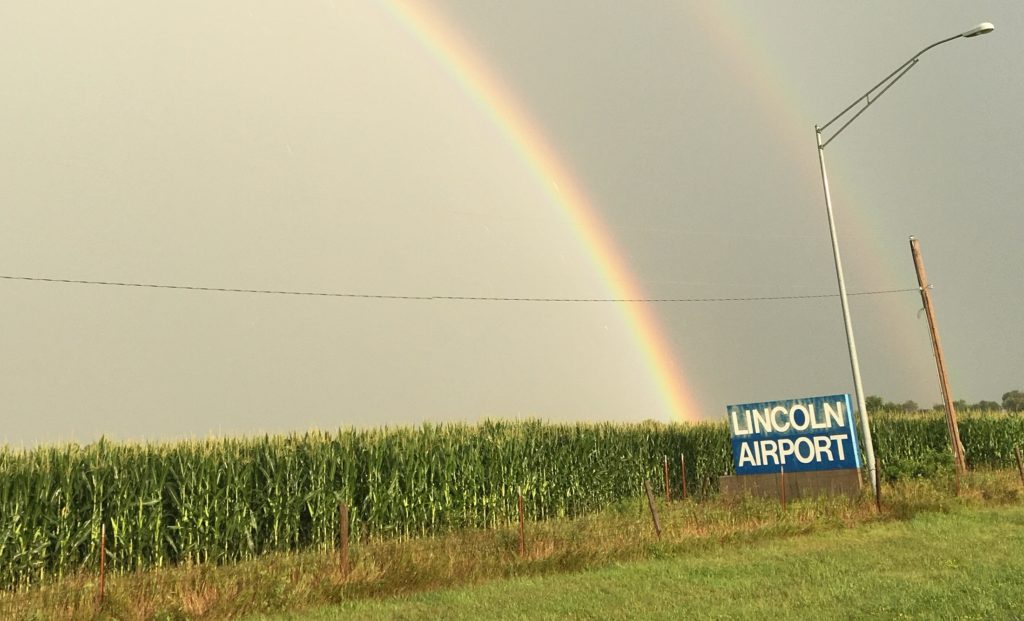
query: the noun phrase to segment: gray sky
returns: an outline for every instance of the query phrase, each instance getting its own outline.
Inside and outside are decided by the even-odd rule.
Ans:
[[[386,4],[360,0],[323,2],[45,2],[0,4],[0,77],[4,86],[0,133],[0,275],[241,288],[400,295],[605,298],[613,293],[568,219],[489,112]],[[1021,327],[1024,221],[1021,211],[1024,9],[1011,2],[643,2],[445,0],[428,5],[464,38],[532,118],[592,201],[641,287],[650,297],[673,298],[830,294],[837,290],[812,131],[922,47],[986,20],[996,24],[995,33],[938,47],[826,150],[849,290],[862,291],[916,287],[907,236],[921,238],[956,398],[977,402],[1024,386],[1024,332]],[[672,418],[635,337],[616,304],[378,300],[159,290],[0,280],[0,391],[4,403],[0,440],[21,445],[64,440],[172,438],[502,417],[628,421]],[[657,304],[653,309],[704,417],[720,417],[729,403],[853,391],[838,298],[801,301]],[[930,405],[940,397],[918,294],[853,297],[851,307],[867,393]]]

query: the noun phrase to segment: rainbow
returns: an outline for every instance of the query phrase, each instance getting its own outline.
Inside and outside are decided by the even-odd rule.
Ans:
[[[824,232],[824,200],[815,149],[814,123],[825,121],[840,109],[811,109],[809,103],[821,97],[812,95],[777,61],[756,24],[732,2],[698,2],[689,7],[681,17],[688,20],[696,19],[704,30],[715,34],[713,41],[720,56],[726,59],[736,79],[746,85],[775,124],[786,129],[779,134],[789,143],[779,145],[779,150],[806,158],[806,187],[816,189],[819,201],[812,206],[818,211]],[[878,215],[864,206],[870,202],[863,198],[861,189],[847,180],[834,166],[829,172],[830,184],[837,209],[845,213],[845,223],[867,248],[866,255],[877,259],[863,262],[860,267],[870,270],[868,281],[878,283],[877,288],[916,287],[906,245],[894,249],[887,238],[877,232],[886,228],[877,222]],[[894,330],[890,334],[891,341],[887,349],[892,352],[906,352],[905,368],[910,369],[916,366],[912,352],[920,351],[925,328],[918,320],[915,329]],[[884,320],[891,325],[915,326],[914,318],[919,306],[916,295],[889,300],[874,309],[889,316]],[[866,85],[850,84],[849,99],[859,94],[857,88]],[[839,233],[845,249],[847,235],[845,230]],[[883,66],[879,68],[879,77],[893,67]],[[832,261],[830,255],[821,260]],[[850,102],[840,97],[842,104]]]
[[[467,94],[478,102],[518,152],[530,169],[538,176],[552,200],[563,209],[599,272],[616,298],[637,300],[646,297],[597,211],[572,173],[526,112],[482,58],[445,20],[437,11],[417,2],[390,2],[385,5],[392,14],[458,82]],[[685,382],[683,372],[649,303],[622,303],[621,308],[640,348],[670,420],[696,421],[701,419],[692,390]]]

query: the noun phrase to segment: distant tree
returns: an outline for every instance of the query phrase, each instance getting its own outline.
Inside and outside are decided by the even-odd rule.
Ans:
[[[878,411],[884,409],[884,400],[882,397],[875,395],[870,395],[865,398],[865,404],[866,408],[869,412],[874,411]]]
[[[997,411],[1001,409],[1001,405],[999,403],[992,401],[982,400],[971,406],[972,409],[983,411]]]
[[[1014,412],[1020,412],[1024,411],[1024,391],[1020,390],[1013,390],[1002,395],[1002,400],[1003,410]]]
[[[944,411],[945,407],[943,403],[937,403],[932,406],[932,411],[934,411],[939,412]]]
[[[953,407],[957,410],[965,410],[969,408],[968,404],[964,399],[959,399],[953,401]]]
[[[913,413],[918,411],[919,407],[917,403],[913,400],[909,400],[899,404],[898,409],[901,411],[907,413]]]

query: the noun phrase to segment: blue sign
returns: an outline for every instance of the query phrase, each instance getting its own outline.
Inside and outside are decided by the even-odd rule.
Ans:
[[[861,464],[852,412],[850,396],[846,394],[726,406],[732,440],[733,460],[736,473],[740,475],[771,473],[860,468]]]

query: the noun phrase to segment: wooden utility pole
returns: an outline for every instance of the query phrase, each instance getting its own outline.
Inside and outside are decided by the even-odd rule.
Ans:
[[[930,291],[921,254],[919,241],[911,235],[910,244],[924,308],[927,316],[932,344],[937,367],[940,386],[946,412],[947,427],[958,473],[966,469],[964,450],[960,438],[957,416],[950,387],[942,348],[933,308]]]

